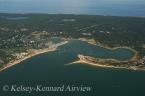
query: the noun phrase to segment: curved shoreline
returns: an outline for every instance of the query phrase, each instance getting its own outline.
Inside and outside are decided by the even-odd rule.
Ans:
[[[68,66],[80,63],[80,64],[84,64],[97,67],[108,68],[122,69],[132,70],[135,71],[145,71],[145,69],[137,68],[133,66],[127,67],[123,67],[119,66],[119,67],[107,64],[94,63],[86,60],[82,60],[79,56],[79,60],[72,62],[68,64],[65,65]]]
[[[23,61],[24,61],[34,56],[44,53],[54,51],[58,50],[57,49],[57,47],[58,47],[67,43],[68,43],[68,40],[66,41],[60,43],[59,42],[57,46],[51,46],[53,47],[51,48],[37,49],[31,49],[31,51],[25,56],[24,57],[24,58],[17,59],[19,58],[17,58],[11,61],[5,65],[1,68],[0,67],[0,72],[11,67],[20,63]],[[122,68],[129,69],[131,68],[122,67],[118,67],[107,65],[109,66],[101,64],[96,64],[89,62],[81,60],[73,62],[67,65],[70,65],[76,63],[83,63],[95,66],[102,67],[117,68]],[[134,56],[130,59],[128,60],[131,61],[136,60],[136,57],[138,54],[139,53],[135,50],[129,47],[118,47],[112,48],[108,47],[98,46],[104,48],[111,50],[116,50],[122,48],[124,48],[132,51],[133,53],[134,51]],[[99,46],[98,45],[90,43],[93,45]],[[90,42],[86,41],[84,41],[88,43]],[[113,59],[114,60],[118,61],[119,60]],[[85,40],[80,40],[80,39],[78,40],[83,41]]]
[[[112,48],[108,46],[97,45],[94,40],[95,39],[88,40],[90,39],[83,39],[81,38],[78,40],[83,41],[84,41],[90,44],[103,48],[114,51],[120,49],[126,49],[131,51],[135,54],[128,60],[130,61],[134,61],[138,60],[137,57],[138,56],[139,56],[137,51],[136,50],[131,48],[127,46],[114,47]],[[93,42],[93,43],[92,44],[92,42]]]
[[[0,72],[5,70],[9,68],[22,62],[30,58],[38,55],[41,54],[48,52],[56,51],[58,47],[67,43],[68,43],[68,41],[64,41],[64,42],[59,43],[61,44],[57,43],[59,44],[51,48],[37,49],[31,49],[31,50],[27,55],[22,58],[19,59],[17,58],[4,65],[1,69],[0,67]]]
[[[41,49],[43,50],[39,49],[39,50],[35,50],[31,51],[32,53],[33,54],[29,54],[23,58],[18,60],[16,59],[15,59],[11,61],[10,62],[0,69],[0,71],[2,71],[9,68],[22,62],[34,56],[44,53],[54,51],[57,49]]]

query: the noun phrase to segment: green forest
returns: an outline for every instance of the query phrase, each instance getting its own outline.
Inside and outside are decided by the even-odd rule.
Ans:
[[[76,38],[85,38],[94,39],[99,43],[112,47],[123,46],[127,46],[137,50],[141,57],[145,55],[145,18],[143,17],[123,17],[115,16],[87,15],[83,15],[61,14],[12,14],[0,13],[0,59],[7,61],[7,59],[13,52],[17,51],[24,51],[29,48],[37,48],[40,42],[44,41],[44,39],[49,37],[53,37]],[[45,35],[42,35],[39,41],[31,35],[34,32],[45,33]],[[34,44],[28,43],[33,40],[33,41],[38,41]]]

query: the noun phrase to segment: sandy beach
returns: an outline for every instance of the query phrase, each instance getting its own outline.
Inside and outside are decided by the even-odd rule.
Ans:
[[[115,66],[107,64],[94,63],[86,60],[82,60],[78,55],[79,59],[80,60],[72,62],[68,64],[65,65],[68,66],[76,64],[84,64],[96,67],[109,68],[122,69],[132,70],[137,71],[137,70],[140,71],[145,71],[145,69],[138,68],[133,66],[128,67],[124,67],[118,66],[120,67],[116,66]]]
[[[56,51],[58,47],[67,43],[68,43],[68,41],[64,41],[64,42],[59,43],[56,45],[50,48],[38,49],[30,49],[27,55],[22,58],[18,59],[17,58],[13,60],[6,64],[4,64],[6,65],[1,68],[0,67],[0,71],[6,70],[7,69],[22,62],[23,61],[28,59],[34,56],[44,53],[49,52]]]
[[[81,60],[80,60],[67,64],[67,66],[80,63],[83,64],[89,65],[97,67],[108,68],[114,68],[121,69],[119,68],[124,69],[128,69],[130,68],[122,67],[117,67],[105,64],[105,65],[97,63],[93,63]]]
[[[68,66],[76,64],[84,64],[96,67],[107,68],[119,69],[123,69],[137,71],[145,71],[145,69],[143,69],[132,67],[126,68],[128,67],[118,67],[112,66],[108,64],[109,65],[105,64],[105,65],[97,63],[93,63],[81,60],[80,60],[73,62],[65,65]]]

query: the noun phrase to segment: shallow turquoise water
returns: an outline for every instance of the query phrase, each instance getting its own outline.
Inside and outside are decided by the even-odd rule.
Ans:
[[[57,51],[53,52],[45,53],[31,58],[23,62],[4,71],[0,72],[0,85],[1,89],[5,85],[14,85],[12,84],[20,85],[22,84],[26,86],[35,86],[39,84],[42,84],[46,86],[59,86],[63,84],[66,85],[74,85],[79,86],[81,85],[93,87],[91,92],[34,92],[30,94],[26,92],[3,92],[0,89],[0,96],[48,96],[100,96],[144,96],[145,94],[144,90],[145,88],[145,72],[137,71],[133,71],[122,69],[97,68],[87,65],[82,64],[78,64],[69,66],[64,65],[79,59],[75,56],[79,53],[85,54],[86,55],[97,56],[98,52],[94,51],[98,48],[99,52],[102,50],[106,52],[102,54],[105,54],[109,50],[101,49],[98,47],[79,41],[71,41],[71,42],[67,44],[60,47]],[[132,55],[127,55],[131,52],[130,51],[128,52],[125,48],[123,51],[126,50],[125,52],[129,53],[122,56],[130,57]],[[122,52],[121,53],[118,55],[122,55]],[[89,47],[90,51],[87,49]],[[113,53],[111,54],[115,54],[117,53]]]

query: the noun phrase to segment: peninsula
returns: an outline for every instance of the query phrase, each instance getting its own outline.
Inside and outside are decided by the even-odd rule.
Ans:
[[[97,67],[112,68],[123,69],[136,70],[140,70],[145,71],[145,66],[143,65],[137,66],[133,63],[135,62],[127,61],[120,61],[113,59],[108,59],[96,58],[88,56],[80,55],[78,55],[79,60],[71,63],[70,64],[66,64],[68,65],[66,66],[76,64],[81,64],[79,63],[84,64],[85,64]]]
[[[130,17],[112,16],[90,15],[84,15],[62,14],[12,14],[0,13],[0,67],[0,71],[8,68],[36,55],[46,52],[53,51],[57,50],[57,46],[54,45],[60,44],[59,46],[66,44],[69,40],[74,39],[84,41],[90,44],[111,50],[119,50],[119,48],[124,48],[132,51],[135,55],[130,60],[122,61],[110,60],[102,58],[92,57],[93,56],[88,57],[89,55],[85,56],[84,54],[78,55],[80,62],[85,62],[92,65],[99,64],[99,66],[119,68],[124,68],[137,70],[144,69],[145,63],[145,34],[144,35],[145,29],[145,18],[137,17]],[[124,52],[122,56],[126,55]],[[59,43],[64,42],[61,44]],[[90,51],[92,50],[87,50]]]

